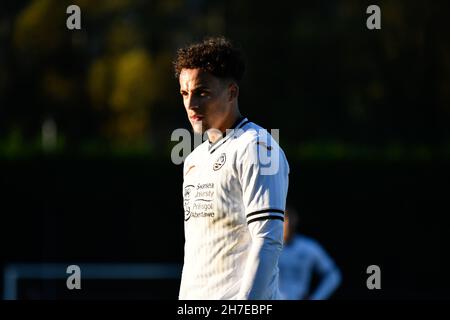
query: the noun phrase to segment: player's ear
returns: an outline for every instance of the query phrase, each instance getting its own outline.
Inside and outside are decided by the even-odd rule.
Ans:
[[[233,99],[237,99],[237,98],[239,94],[239,89],[238,85],[234,82],[231,82],[229,85],[228,89],[229,95],[229,101],[232,101]]]

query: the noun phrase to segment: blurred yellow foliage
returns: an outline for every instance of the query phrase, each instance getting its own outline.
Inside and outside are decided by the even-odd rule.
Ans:
[[[15,47],[22,53],[26,53],[28,57],[35,55],[41,55],[53,52],[61,45],[66,29],[66,19],[65,8],[62,1],[55,0],[36,0],[31,2],[23,11],[19,13],[15,21],[13,39]]]
[[[148,52],[145,49],[139,48],[127,51],[122,54],[96,60],[91,67],[89,74],[88,87],[93,105],[99,108],[106,107],[111,111],[111,117],[109,122],[105,126],[107,135],[120,140],[139,139],[144,138],[145,133],[148,128],[150,108],[156,97],[158,88],[157,81],[154,74],[154,65]]]
[[[115,80],[110,102],[113,109],[117,111],[126,111],[145,108],[150,103],[153,96],[152,83],[152,79],[151,75],[152,71],[152,65],[149,54],[144,49],[134,49],[118,57],[114,61],[114,69],[113,77]]]
[[[105,15],[103,14],[118,12],[127,8],[135,4],[137,0],[74,0],[70,3],[77,5],[81,8],[82,12],[86,12],[93,17],[99,15]]]
[[[118,54],[125,51],[138,47],[142,44],[142,31],[134,25],[125,21],[119,21],[113,23],[107,37],[107,50],[112,54]]]
[[[42,84],[44,92],[51,98],[55,101],[64,103],[66,101],[73,99],[76,92],[76,86],[73,80],[68,78],[64,77],[53,70],[49,70],[44,73]]]
[[[185,1],[181,0],[166,0],[164,1],[157,1],[155,4],[155,9],[161,14],[169,14],[177,11],[182,9],[183,5],[184,3],[185,5]]]
[[[94,108],[99,109],[106,107],[107,103],[109,99],[110,90],[112,83],[112,71],[110,66],[111,64],[110,59],[106,58],[97,58],[93,63],[90,68],[87,81],[88,91]]]

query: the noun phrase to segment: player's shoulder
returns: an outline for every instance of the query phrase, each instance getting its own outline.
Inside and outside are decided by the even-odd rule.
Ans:
[[[280,148],[277,142],[269,132],[264,128],[254,122],[248,121],[237,133],[236,137],[240,147],[244,148],[250,144],[259,144],[269,146],[267,147]]]
[[[303,235],[297,235],[295,238],[298,244],[311,250],[317,250],[321,248],[321,246],[319,242],[313,238],[302,234]]]
[[[243,141],[247,140],[251,140],[258,136],[264,129],[264,131],[266,130],[257,124],[249,120],[247,120],[245,124],[241,127],[238,130],[237,135],[236,133],[237,138]]]
[[[264,128],[257,124],[253,122],[249,122],[240,129],[236,136],[237,153],[241,156],[252,155],[254,156],[262,153],[268,156],[273,155],[278,155],[276,159],[283,159],[282,164],[283,162],[288,169],[289,172],[289,166],[284,152],[277,141],[278,135],[275,137]]]

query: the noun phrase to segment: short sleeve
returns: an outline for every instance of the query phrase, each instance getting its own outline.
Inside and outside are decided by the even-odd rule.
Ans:
[[[246,219],[248,224],[257,221],[272,219],[276,219],[284,221],[284,215],[288,185],[289,166],[284,153],[277,143],[268,133],[264,134],[259,133],[253,135],[245,145],[238,157],[238,165],[239,177],[242,188]]]

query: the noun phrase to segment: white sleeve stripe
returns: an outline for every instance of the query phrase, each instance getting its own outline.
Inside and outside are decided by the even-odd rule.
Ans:
[[[263,213],[271,213],[269,212],[276,213],[280,213],[284,215],[284,211],[279,209],[267,208],[269,209],[265,209],[252,212],[246,215],[247,219],[248,218],[251,216]]]

